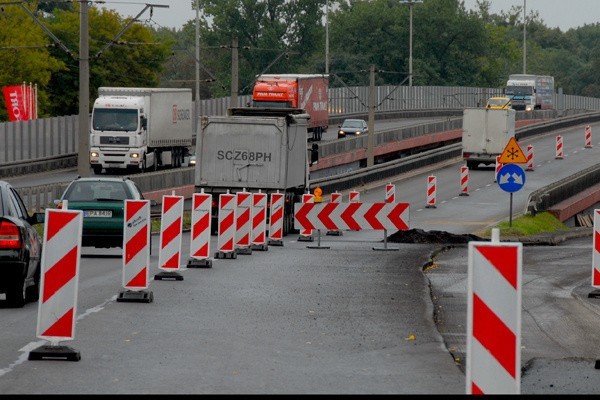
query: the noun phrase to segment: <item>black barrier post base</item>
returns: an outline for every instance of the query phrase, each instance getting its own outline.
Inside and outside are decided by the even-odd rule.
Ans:
[[[301,242],[313,242],[314,240],[313,236],[304,236],[300,235],[298,238],[298,241]]]
[[[240,247],[236,249],[237,253],[243,255],[251,255],[252,253],[252,248],[250,247]]]
[[[252,250],[259,251],[268,251],[268,245],[264,244],[252,244],[251,246]]]
[[[153,295],[152,291],[148,291],[144,290],[138,291],[126,290],[120,292],[116,300],[118,302],[132,302],[151,303],[153,300]]]
[[[331,247],[327,246],[322,246],[320,245],[321,239],[321,235],[320,230],[317,230],[318,234],[317,235],[318,240],[317,242],[317,246],[307,246],[307,248],[314,249],[328,249]]]
[[[400,249],[394,248],[388,248],[387,245],[387,230],[384,230],[384,248],[377,248],[373,247],[372,249],[374,250],[385,251],[397,251]]]
[[[164,272],[164,271],[159,273],[154,276],[154,280],[170,280],[183,281],[184,279],[182,275],[177,272],[172,271],[168,271]]]
[[[431,205],[427,204],[425,208],[438,208],[434,205]]]
[[[215,253],[215,258],[218,259],[236,259],[237,257],[237,251],[235,250],[231,252],[225,252],[219,251]]]
[[[588,294],[588,298],[600,298],[600,290],[594,290]]]
[[[29,353],[28,360],[57,360],[76,361],[80,361],[81,357],[80,352],[75,350],[71,347],[58,345],[43,345],[34,350]]]
[[[284,245],[282,240],[277,240],[271,239],[268,241],[268,245],[273,246],[279,246],[283,247]]]
[[[465,192],[462,192],[458,195],[461,196],[469,196],[469,194]]]
[[[187,264],[187,268],[212,268],[212,260],[208,259],[200,259],[190,258]]]
[[[331,236],[342,236],[343,234],[343,232],[339,230],[331,230],[333,231],[328,231],[327,230],[326,235]]]

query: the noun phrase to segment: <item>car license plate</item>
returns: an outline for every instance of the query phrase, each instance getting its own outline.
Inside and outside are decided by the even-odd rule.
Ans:
[[[83,212],[83,216],[86,217],[93,217],[108,218],[112,217],[112,211],[108,210],[84,210]]]

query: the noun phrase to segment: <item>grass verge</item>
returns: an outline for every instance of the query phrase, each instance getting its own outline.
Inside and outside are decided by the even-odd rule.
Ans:
[[[479,236],[489,238],[491,237],[492,228],[498,228],[500,232],[500,238],[507,237],[519,237],[554,232],[565,231],[570,228],[548,212],[542,212],[533,216],[530,214],[526,214],[513,219],[511,227],[508,220],[501,222],[495,226],[487,228],[478,234]]]

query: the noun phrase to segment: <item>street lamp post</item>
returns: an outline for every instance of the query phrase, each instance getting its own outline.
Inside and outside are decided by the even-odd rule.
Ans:
[[[195,28],[195,54],[196,60],[195,67],[195,76],[196,80],[195,85],[195,99],[194,132],[197,129],[200,111],[200,95],[199,97],[200,89],[200,66],[199,61],[200,57],[199,52],[200,47],[199,38],[199,0],[192,0],[192,7],[195,8],[196,13]]]
[[[523,14],[523,74],[526,74],[526,21],[526,0],[522,0],[524,1]]]
[[[326,37],[325,50],[325,72],[328,76],[329,72],[329,28],[328,24],[329,12],[329,0],[326,0],[325,24]]]
[[[412,63],[413,65],[412,54],[412,40],[413,42],[412,35],[413,30],[412,27],[412,17],[413,5],[417,3],[422,3],[422,0],[399,0],[404,4],[408,5],[409,9],[409,66],[409,86],[412,86],[413,76],[413,68]]]

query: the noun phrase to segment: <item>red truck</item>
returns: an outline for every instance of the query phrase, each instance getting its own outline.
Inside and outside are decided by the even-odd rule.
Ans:
[[[310,115],[308,130],[310,141],[321,141],[323,132],[327,130],[329,121],[328,98],[329,76],[322,74],[262,74],[257,77],[253,90],[252,101],[252,107],[271,108],[300,108]]]

